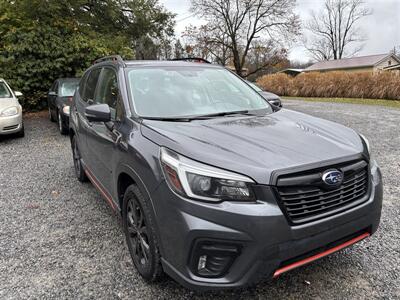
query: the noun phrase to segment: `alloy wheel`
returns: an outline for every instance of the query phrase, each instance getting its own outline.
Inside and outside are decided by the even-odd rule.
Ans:
[[[131,245],[133,254],[133,258],[136,264],[141,266],[145,268],[150,264],[149,260],[151,256],[150,251],[150,247],[148,231],[143,211],[138,201],[134,199],[130,199],[127,206],[127,220],[128,240]]]

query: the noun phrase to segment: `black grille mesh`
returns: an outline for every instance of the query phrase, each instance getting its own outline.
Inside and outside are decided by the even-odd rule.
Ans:
[[[289,220],[295,224],[300,224],[308,222],[330,215],[337,213],[354,206],[360,204],[366,200],[366,196],[368,192],[369,180],[368,164],[364,161],[360,161],[337,167],[333,167],[340,170],[344,173],[344,178],[342,184],[336,188],[331,188],[324,184],[322,180],[322,174],[323,170],[308,171],[304,173],[299,173],[292,175],[286,175],[278,179],[278,184],[277,189],[282,206]],[[332,169],[332,167],[324,168],[324,170]]]

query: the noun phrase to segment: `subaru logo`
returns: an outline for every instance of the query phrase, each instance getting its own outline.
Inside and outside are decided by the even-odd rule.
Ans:
[[[328,185],[339,185],[342,183],[343,179],[343,173],[337,170],[328,170],[323,173],[322,180]]]

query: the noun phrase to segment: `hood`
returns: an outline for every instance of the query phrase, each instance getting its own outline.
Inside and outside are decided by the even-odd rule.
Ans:
[[[14,98],[0,98],[0,112],[9,107],[15,106],[19,106],[19,102]]]
[[[211,165],[236,172],[250,177],[258,183],[268,184],[273,171],[357,155],[363,152],[363,144],[358,134],[351,129],[336,123],[288,110],[283,109],[275,113],[259,117],[255,116],[227,117],[205,120],[196,120],[189,122],[169,122],[149,120],[143,120],[141,131],[144,136],[158,144],[169,148],[192,159]]]

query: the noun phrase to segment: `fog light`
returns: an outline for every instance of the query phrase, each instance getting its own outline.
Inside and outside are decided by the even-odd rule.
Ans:
[[[241,245],[237,244],[215,241],[203,241],[196,241],[192,251],[191,266],[192,272],[196,275],[201,277],[214,278],[222,277],[227,273],[237,257],[238,257],[240,253]]]
[[[198,265],[198,269],[199,271],[206,268],[207,258],[207,256],[205,255],[201,255],[203,256],[200,256]]]

